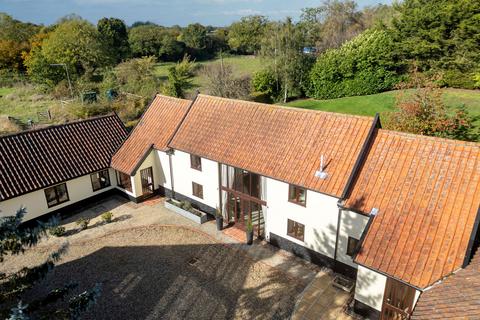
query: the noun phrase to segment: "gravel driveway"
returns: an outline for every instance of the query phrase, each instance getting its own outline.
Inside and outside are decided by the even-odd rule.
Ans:
[[[70,241],[70,247],[68,252],[50,275],[37,286],[29,295],[44,293],[52,288],[72,281],[80,284],[78,293],[98,283],[102,283],[102,294],[100,299],[84,318],[91,319],[286,319],[290,317],[297,296],[303,289],[303,285],[292,279],[282,272],[261,262],[255,261],[233,245],[222,244],[202,232],[186,227],[153,225],[114,232],[92,239],[83,240],[80,234]],[[41,261],[54,248],[45,246],[28,251],[25,255],[18,256],[20,263]]]

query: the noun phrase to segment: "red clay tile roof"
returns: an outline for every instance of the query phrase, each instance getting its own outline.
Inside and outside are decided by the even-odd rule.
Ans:
[[[471,262],[467,267],[448,277],[428,290],[422,293],[415,307],[412,319],[416,320],[443,319],[480,319],[480,254],[477,252]]]
[[[109,167],[110,159],[127,135],[125,128],[118,116],[110,115],[76,122],[29,131],[22,132],[17,134],[0,137],[0,201],[2,201],[58,183],[97,171]]]
[[[167,144],[183,118],[192,102],[187,100],[159,95],[157,95],[140,120],[128,138],[121,147],[117,153],[113,156],[111,166],[115,169],[131,175],[143,159],[147,152],[153,147],[156,149],[164,151],[168,149]]]
[[[346,115],[299,109],[207,96],[199,95],[169,146],[173,148],[283,181],[334,196],[340,197],[368,133],[373,123],[373,118]],[[321,154],[325,157],[325,170],[329,176],[325,180],[315,177],[315,172],[319,170]]]
[[[419,288],[424,288],[460,268],[464,261],[480,203],[480,144],[406,134],[378,129],[367,158],[344,206],[367,214],[374,208],[380,209],[368,230],[360,251],[356,257],[357,263],[404,281]]]

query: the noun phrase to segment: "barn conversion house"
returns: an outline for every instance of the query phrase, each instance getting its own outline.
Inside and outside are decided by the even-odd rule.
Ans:
[[[479,271],[475,266],[459,271],[469,265],[477,244],[480,198],[480,144],[405,134],[382,129],[379,117],[372,118],[289,108],[201,95],[192,101],[157,95],[126,140],[125,131],[114,116],[91,121],[106,121],[103,129],[90,135],[94,140],[77,146],[76,153],[66,146],[56,148],[49,157],[68,159],[63,163],[53,164],[45,170],[46,163],[25,159],[26,170],[10,161],[11,180],[0,179],[1,214],[9,213],[24,200],[19,196],[28,192],[44,192],[31,201],[43,201],[46,205],[29,217],[33,218],[51,211],[48,203],[62,202],[65,196],[61,186],[53,193],[44,189],[78,177],[90,177],[91,185],[76,201],[95,195],[93,174],[108,172],[109,183],[103,190],[114,189],[137,202],[156,194],[189,201],[197,208],[211,214],[219,210],[228,224],[244,229],[248,220],[253,221],[256,236],[309,260],[356,280],[355,293],[355,311],[371,318],[395,319],[413,316],[423,318],[442,284],[454,287],[467,272]],[[51,179],[42,172],[66,172],[70,162],[82,152],[89,154],[88,159],[102,159],[77,172]],[[15,184],[15,175],[36,182],[34,190],[30,191]],[[30,152],[41,150],[49,143],[44,141],[36,145],[14,143],[18,150],[24,148]],[[1,140],[2,153],[12,154],[12,141]],[[56,133],[44,138],[53,141],[62,135]],[[93,153],[91,146],[97,143],[104,145]],[[83,134],[91,130],[77,130]],[[76,125],[88,125],[88,121]]]

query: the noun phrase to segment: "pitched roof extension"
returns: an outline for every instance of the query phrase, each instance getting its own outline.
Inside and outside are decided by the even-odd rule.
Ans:
[[[141,119],[128,138],[113,157],[111,163],[111,167],[127,174],[132,175],[138,166],[152,147],[159,150],[165,151],[168,147],[167,145],[169,141],[185,115],[192,101],[160,95],[157,95],[143,115]]]
[[[425,288],[462,267],[475,226],[475,222],[480,203],[480,144],[407,134],[379,129],[375,137],[366,159],[353,186],[351,194],[345,204],[346,207],[360,212],[369,213],[374,207],[379,210],[368,230],[360,250],[356,257],[356,262],[369,268],[382,272],[419,288]]]
[[[340,197],[346,184],[373,122],[373,118],[299,109],[202,95],[198,95],[183,123],[181,124],[170,145],[173,148],[226,164],[333,196]],[[315,176],[315,172],[320,168],[320,156],[324,154],[325,170],[328,174],[328,178],[323,180]]]
[[[2,201],[58,183],[100,170],[109,167],[110,159],[127,135],[124,125],[116,115],[110,115],[29,131],[0,137],[0,166],[1,170],[0,179],[0,201]]]
[[[413,314],[412,319],[416,320],[453,319],[480,319],[480,254],[477,252],[469,265],[443,281],[435,285],[430,289],[422,293],[415,307]]]

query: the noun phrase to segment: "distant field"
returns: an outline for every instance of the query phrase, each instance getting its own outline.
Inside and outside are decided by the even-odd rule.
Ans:
[[[353,97],[349,97],[327,100],[316,100],[310,99],[298,100],[287,103],[287,106],[334,112],[359,115],[372,116],[376,113],[381,113],[393,110],[398,91],[391,91],[378,94]],[[472,115],[476,116],[480,116],[480,90],[445,89],[443,98],[447,106],[452,107],[458,107],[464,104]]]
[[[223,58],[223,64],[231,66],[235,75],[239,77],[243,76],[252,75],[257,71],[263,69],[266,62],[264,59],[253,56],[231,56]],[[193,79],[193,86],[192,91],[197,89],[204,93],[208,93],[206,79],[202,72],[202,67],[214,64],[220,64],[221,60],[219,58],[212,60],[199,62],[196,71],[196,75]],[[166,63],[158,63],[156,67],[156,75],[160,77],[162,80],[166,80],[168,75],[168,70],[170,66],[174,65],[173,61]]]

